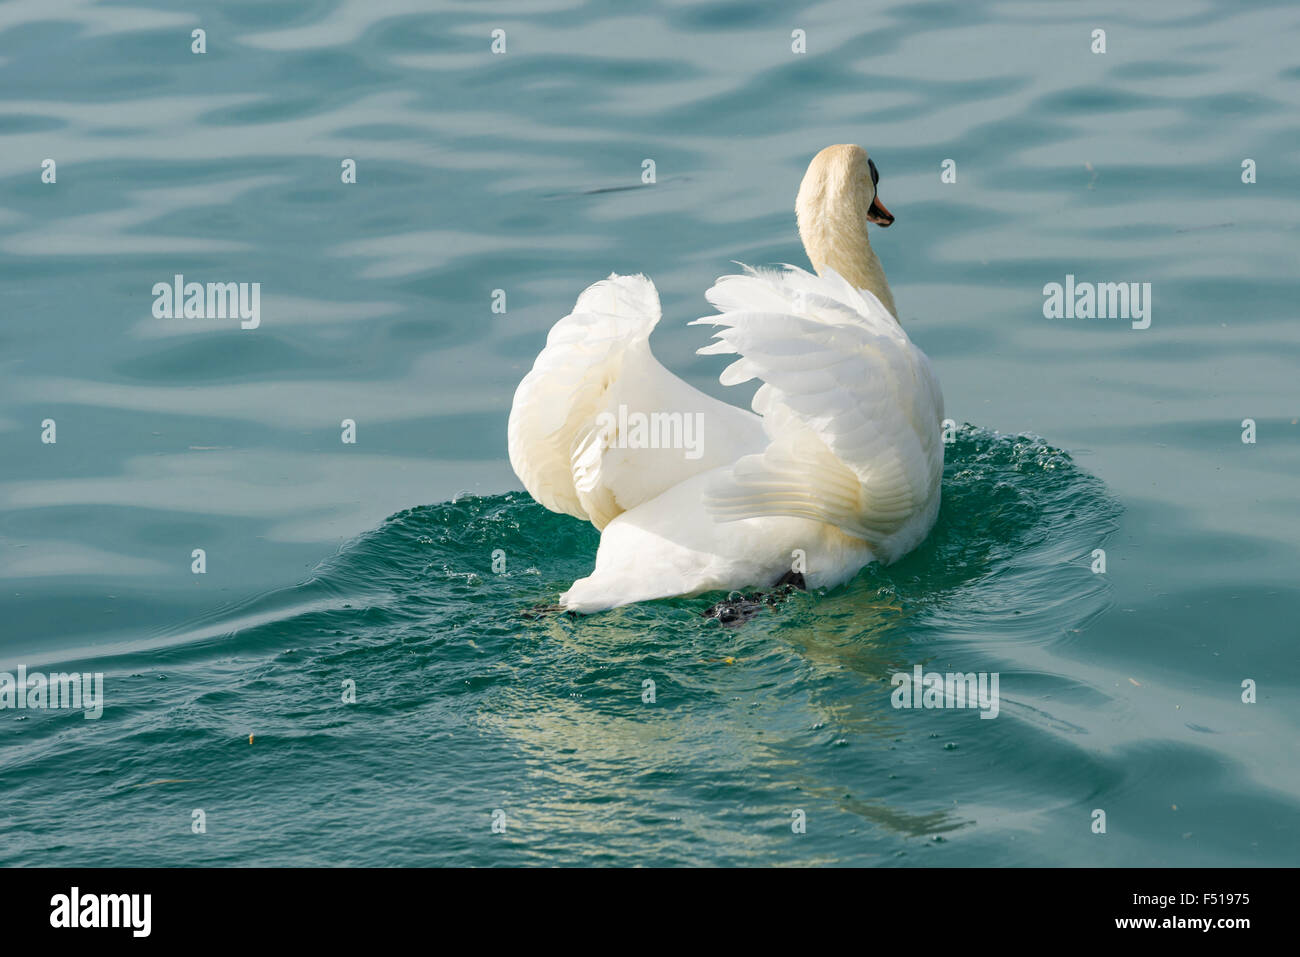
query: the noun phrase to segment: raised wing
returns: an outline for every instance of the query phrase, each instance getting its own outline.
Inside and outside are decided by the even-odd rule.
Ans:
[[[571,312],[550,330],[546,346],[516,391],[508,426],[511,465],[531,495],[547,508],[591,521],[600,530],[617,515],[655,497],[682,480],[762,448],[766,440],[757,416],[704,394],[665,369],[651,353],[648,337],[661,316],[656,288],[645,276],[612,276],[586,289]],[[626,431],[640,417],[651,423],[649,435]]]
[[[737,355],[719,378],[727,386],[759,377],[763,383],[753,398],[753,409],[762,416],[768,443],[763,452],[740,458],[729,476],[712,485],[706,504],[719,522],[779,514],[825,522],[869,543],[883,561],[892,560],[896,535],[915,517],[936,508],[944,458],[941,439],[942,395],[928,362],[873,293],[855,289],[830,269],[821,277],[789,265],[781,271],[747,269],[746,274],[721,277],[707,295],[720,314],[695,321],[724,327],[700,353]]]

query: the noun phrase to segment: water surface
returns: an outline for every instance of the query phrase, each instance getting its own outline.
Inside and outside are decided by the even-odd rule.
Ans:
[[[1294,864],[1299,850],[1297,613],[1297,148],[1299,10],[1286,3],[581,4],[337,3],[5,4],[0,24],[0,667],[105,672],[105,715],[0,711],[0,862],[8,864]],[[713,596],[648,604],[581,619],[522,616],[591,570],[597,534],[519,493],[504,450],[512,390],[581,288],[613,271],[647,273],[664,300],[655,354],[699,387],[743,404],[749,393],[718,386],[719,359],[697,356],[704,291],[734,261],[803,263],[791,212],[799,177],[814,151],[835,141],[866,145],[897,223],[876,240],[907,330],[932,359],[960,434],[948,453],[942,518],[918,553],[827,594],[799,595],[739,630],[700,618]],[[151,287],[179,273],[193,280],[262,282],[262,326],[153,318]],[[1001,674],[1001,714],[893,709],[889,678],[914,667]],[[1042,287],[1069,274],[1094,282],[1151,282],[1153,323],[1044,319]],[[341,420],[357,422],[357,444],[340,442]],[[190,573],[194,548],[207,551],[207,574]],[[507,54],[489,52],[495,28],[507,31]],[[208,53],[190,53],[191,30],[202,27]],[[344,158],[357,161],[357,183],[339,181]],[[57,160],[57,183],[41,183],[43,159]],[[806,30],[807,54],[791,53],[792,30]],[[190,833],[195,808],[207,812],[208,833]],[[57,444],[41,443],[43,420],[57,421]],[[1090,52],[1095,28],[1107,30],[1107,53]]]

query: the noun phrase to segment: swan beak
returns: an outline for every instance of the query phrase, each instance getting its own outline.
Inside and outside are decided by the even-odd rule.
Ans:
[[[895,218],[880,201],[877,196],[873,201],[868,212],[868,220],[882,227],[887,227],[893,223]]]

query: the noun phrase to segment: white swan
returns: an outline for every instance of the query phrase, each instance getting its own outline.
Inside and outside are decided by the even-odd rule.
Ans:
[[[720,375],[724,386],[760,378],[751,413],[708,396],[669,372],[652,355],[647,338],[661,316],[657,292],[645,276],[611,276],[582,292],[572,313],[555,324],[539,357],[516,391],[508,427],[510,463],[530,494],[547,508],[589,520],[602,532],[594,570],[560,596],[567,610],[591,612],[656,598],[771,585],[797,571],[812,588],[845,583],[870,561],[892,562],[919,544],[933,525],[940,501],[942,394],[927,359],[902,330],[881,266],[868,241],[867,222],[888,226],[894,218],[876,198],[877,170],[862,147],[836,144],[817,153],[805,174],[795,203],[799,233],[817,276],[795,267],[721,277],[706,296],[721,314],[695,321],[724,327],[700,353],[738,356]],[[671,431],[678,448],[643,447]],[[656,412],[661,433],[640,428]],[[689,442],[691,424],[700,424],[699,442]]]

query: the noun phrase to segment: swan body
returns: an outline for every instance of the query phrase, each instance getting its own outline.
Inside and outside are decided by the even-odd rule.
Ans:
[[[866,234],[867,221],[886,227],[894,219],[876,198],[876,169],[859,146],[832,146],[816,155],[795,201],[799,231],[817,275],[792,266],[721,277],[705,295],[719,313],[693,322],[721,327],[700,353],[735,357],[719,378],[725,386],[761,379],[750,412],[712,398],[670,373],[651,354],[648,337],[660,318],[658,295],[645,276],[611,276],[583,291],[572,312],[552,328],[545,347],[516,391],[508,428],[510,462],[526,488],[543,506],[592,522],[602,533],[594,571],[560,596],[566,609],[587,613],[655,598],[770,585],[793,569],[813,588],[843,584],[871,561],[893,562],[920,543],[934,523],[940,501],[942,394],[928,361],[897,323],[892,295]],[[631,426],[648,420],[661,426],[650,440]]]

